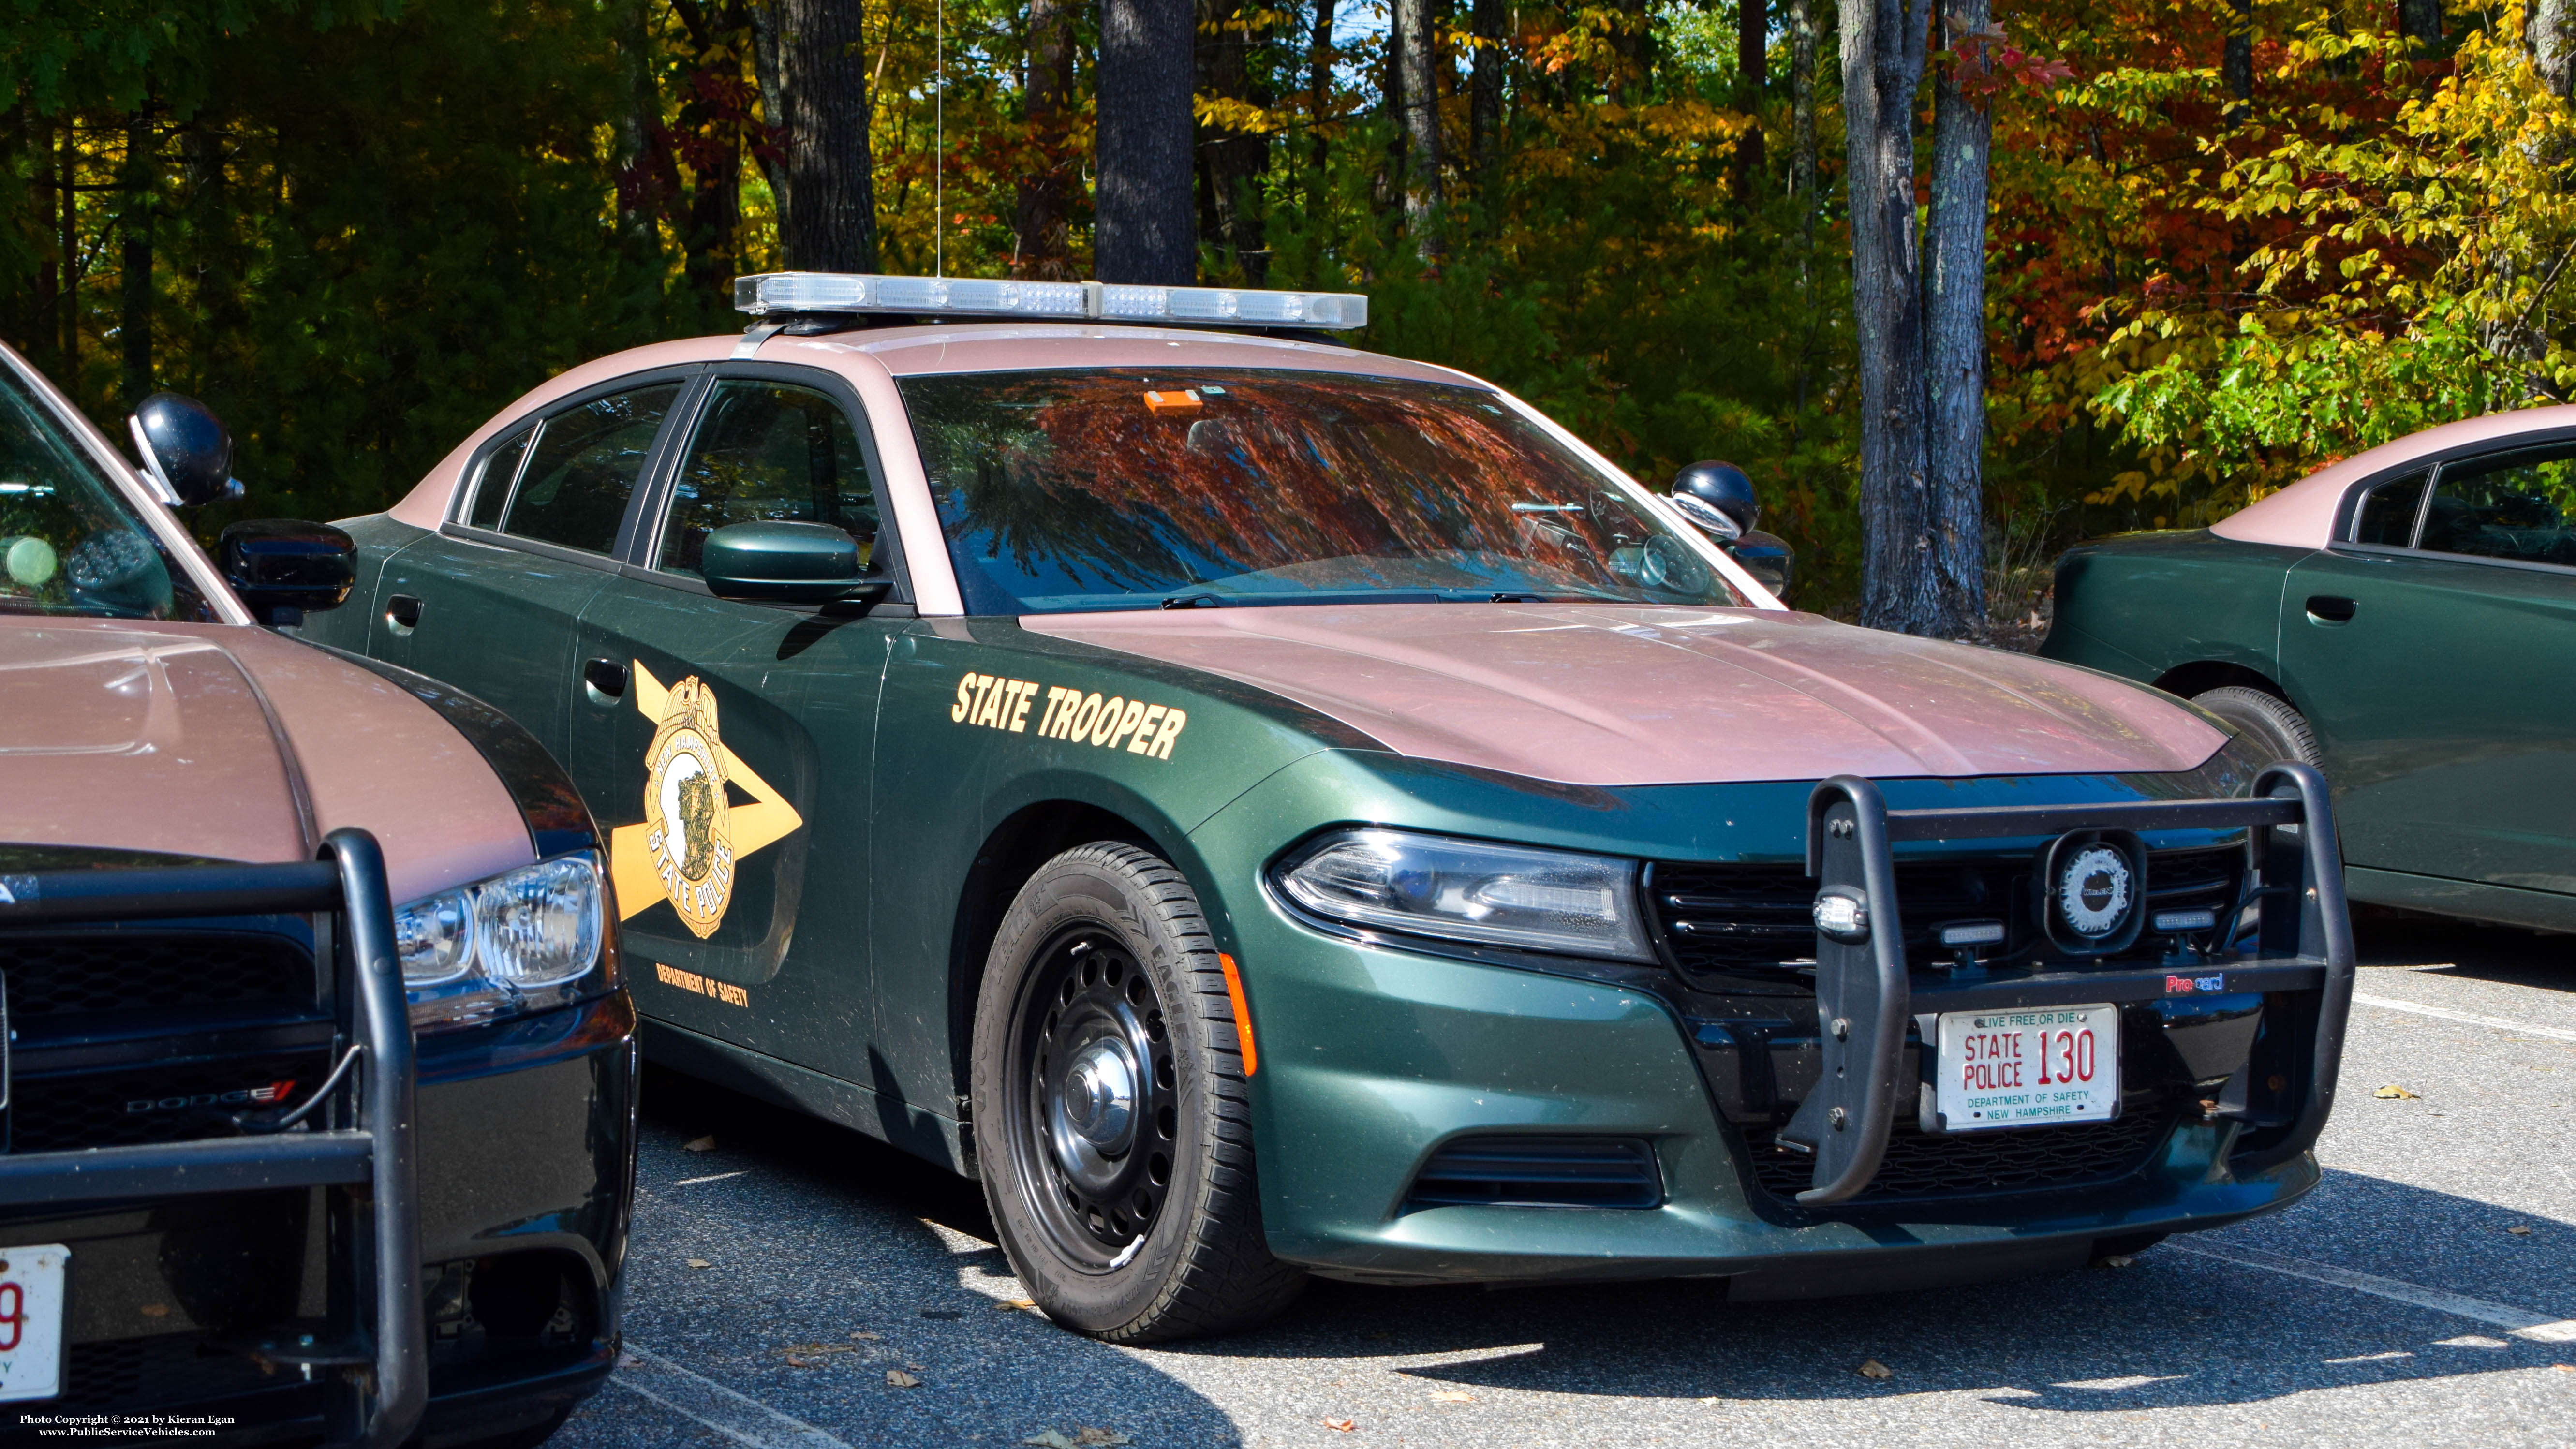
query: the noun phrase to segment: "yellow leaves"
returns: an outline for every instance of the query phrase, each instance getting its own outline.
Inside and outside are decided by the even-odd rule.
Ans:
[[[1194,95],[1192,109],[1198,123],[1211,129],[1242,134],[1265,134],[1282,129],[1289,123],[1285,115],[1234,97]]]

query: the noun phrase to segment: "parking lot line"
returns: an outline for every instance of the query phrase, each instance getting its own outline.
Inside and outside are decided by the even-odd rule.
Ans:
[[[2506,1019],[2461,1012],[2435,1006],[2355,992],[2351,1000],[2358,1004],[2411,1013],[2454,1022],[2556,1040],[2576,1042],[2576,1031],[2538,1026]]]
[[[2318,1263],[2241,1248],[2171,1242],[2167,1246],[2180,1251],[2340,1287],[2485,1323],[2527,1340],[2550,1343],[2576,1343],[2576,1319],[2554,1319],[2511,1306]]]
[[[629,1342],[624,1352],[652,1375],[650,1385],[624,1365],[610,1381],[751,1449],[853,1449],[845,1441]]]

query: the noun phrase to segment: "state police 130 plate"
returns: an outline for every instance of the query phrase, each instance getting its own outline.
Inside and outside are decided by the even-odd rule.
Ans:
[[[2001,1011],[1944,1013],[1939,1016],[1934,1106],[1944,1130],[1951,1132],[2109,1120],[2117,1115],[2119,1100],[2119,1009],[2108,1004]]]
[[[66,1269],[70,1249],[60,1244],[0,1247],[0,1402],[45,1399],[61,1394],[64,1359],[63,1327]]]

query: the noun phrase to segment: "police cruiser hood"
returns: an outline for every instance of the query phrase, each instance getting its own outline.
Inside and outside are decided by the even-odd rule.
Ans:
[[[473,744],[400,684],[309,646],[247,626],[45,617],[0,619],[0,839],[20,845],[163,853],[255,863],[309,859],[332,829],[353,825],[373,832],[384,851],[396,902],[504,871],[536,858],[522,809]]]
[[[1817,616],[1770,610],[1455,603],[1244,607],[1024,617],[1024,629],[1187,667],[1265,689],[1337,719],[1402,754],[1560,782],[1598,786],[1805,780],[1846,772],[1881,778],[2183,771],[2202,764],[2226,742],[2224,732],[2180,702],[2111,678],[2027,656],[1847,626]]]

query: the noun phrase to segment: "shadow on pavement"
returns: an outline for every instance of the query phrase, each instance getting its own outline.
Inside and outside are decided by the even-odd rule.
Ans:
[[[2473,923],[2363,906],[2355,908],[2356,949],[2362,967],[2431,965],[2424,974],[2514,985],[2562,993],[2576,993],[2576,936],[2539,933],[2521,928]]]
[[[937,1324],[947,1371],[968,1401],[936,1427],[953,1435],[967,1423],[1067,1423],[1064,1402],[1160,1443],[1239,1444],[1241,1435],[1219,1408],[1153,1365],[1222,1358],[1283,1368],[1300,1359],[1389,1371],[1431,1384],[1573,1395],[1816,1401],[1964,1390],[2003,1405],[2078,1412],[2260,1402],[2310,1390],[2536,1367],[2568,1359],[2568,1347],[2520,1341],[2474,1322],[2162,1246],[2125,1269],[2086,1269],[1970,1288],[1806,1303],[1728,1303],[1720,1281],[1493,1290],[1472,1287],[1397,1289],[1317,1282],[1285,1318],[1256,1334],[1122,1353],[1074,1338],[1027,1314],[996,1314],[965,1283],[1008,1276],[975,1185],[863,1136],[663,1072],[645,1092],[648,1164],[686,1158],[673,1145],[710,1130],[719,1138],[703,1172],[751,1164],[767,1184],[732,1223],[753,1236],[789,1223],[838,1242],[875,1298],[862,1311],[908,1318],[930,1304],[965,1304],[967,1321]],[[2297,1212],[2366,1213],[2398,1236],[2435,1228],[2487,1237],[2528,1218],[2479,1201],[2333,1171],[2308,1207],[2222,1235],[2298,1256]],[[676,1308],[658,1291],[672,1253],[661,1213],[648,1207],[636,1230],[641,1279],[630,1323],[638,1339],[662,1347]],[[862,1385],[857,1420],[791,1413],[896,1440],[934,1428],[869,1409]],[[2513,1284],[2435,1281],[2419,1273],[2423,1285],[2518,1302]],[[2554,1261],[2576,1247],[2554,1223],[2549,1242],[2523,1240]],[[1869,1358],[1894,1370],[1884,1381],[1855,1372]],[[810,1279],[809,1292],[832,1293],[829,1273]],[[2345,1264],[2403,1278],[2402,1267]],[[953,1243],[925,1223],[977,1241]],[[792,1393],[796,1374],[773,1375]]]

